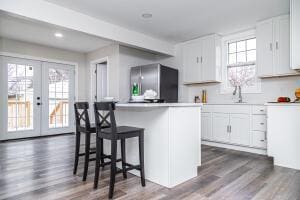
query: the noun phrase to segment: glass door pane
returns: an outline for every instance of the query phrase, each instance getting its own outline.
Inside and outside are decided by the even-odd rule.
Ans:
[[[12,131],[33,130],[33,96],[34,92],[33,83],[34,82],[33,77],[33,66],[27,65],[8,63],[7,67],[8,87],[8,118],[7,131]]]
[[[49,114],[48,118],[49,122],[49,128],[55,128],[68,127],[69,125],[69,72],[68,70],[60,69],[49,68],[49,74],[48,79],[49,83],[48,88],[49,86]]]

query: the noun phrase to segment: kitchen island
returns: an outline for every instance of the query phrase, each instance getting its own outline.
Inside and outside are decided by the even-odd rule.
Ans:
[[[300,170],[300,155],[299,157],[300,147],[299,143],[300,139],[299,129],[300,107],[300,103],[266,103],[268,120],[267,122],[268,148],[268,156],[273,157],[274,159],[274,165],[291,168],[298,170]]]
[[[186,103],[127,103],[123,104],[119,103],[116,107],[116,119],[118,125],[123,125],[140,127],[145,128],[145,173],[146,179],[166,187],[171,188],[177,185],[197,176],[197,168],[201,163],[201,108],[202,104]],[[138,146],[137,139],[133,138],[126,141],[126,153],[128,163],[138,164]],[[105,151],[109,151],[109,147],[105,145]],[[133,171],[134,174],[139,175],[139,172]]]

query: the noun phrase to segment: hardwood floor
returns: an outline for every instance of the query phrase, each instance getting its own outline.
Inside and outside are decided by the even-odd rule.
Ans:
[[[117,175],[114,198],[123,200],[128,199],[161,199],[165,200],[170,199],[231,199],[243,200],[250,199],[276,199],[280,200],[287,199],[300,199],[300,171],[278,167],[273,167],[271,160],[263,156],[206,146],[202,146],[202,153],[203,163],[199,170],[199,176],[193,179],[172,189],[168,189],[148,181],[145,188],[141,187],[139,178],[129,174],[128,179],[123,181],[122,174]],[[86,182],[82,182],[83,158],[80,160],[77,177],[73,175],[74,143],[74,135],[53,137],[13,142],[0,143],[0,199],[18,199],[22,200],[45,199],[107,199],[108,195],[109,171],[107,167],[102,171],[99,180],[99,189],[94,191],[93,186],[94,163],[90,162],[89,174]]]

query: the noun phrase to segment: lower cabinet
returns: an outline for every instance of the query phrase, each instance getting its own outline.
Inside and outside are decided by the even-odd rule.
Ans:
[[[201,127],[202,139],[207,140],[212,140],[213,136],[212,135],[212,113],[202,113],[202,118],[201,116],[202,122]]]
[[[248,146],[250,145],[250,115],[246,114],[230,114],[230,142],[236,144],[238,144]]]
[[[265,109],[264,106],[256,106],[246,105],[242,107],[227,105],[222,106],[218,105],[217,106],[211,105],[204,105],[202,116],[202,140],[207,141],[249,147],[260,149],[266,149],[266,145],[267,141],[266,136],[266,116],[265,112],[261,112]]]
[[[217,113],[213,113],[213,140],[215,141],[222,142],[226,142],[226,143],[230,141],[229,132],[229,122],[230,122],[229,118],[229,114]]]

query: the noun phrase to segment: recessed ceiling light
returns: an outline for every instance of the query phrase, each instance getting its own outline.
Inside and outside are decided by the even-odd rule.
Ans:
[[[54,34],[56,36],[54,37],[61,38],[63,37],[63,34],[58,32]]]
[[[152,18],[152,14],[150,13],[145,13],[141,15],[143,16],[142,17],[146,19]]]

